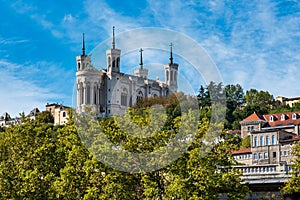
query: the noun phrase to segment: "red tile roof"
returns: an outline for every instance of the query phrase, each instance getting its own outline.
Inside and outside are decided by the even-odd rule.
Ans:
[[[266,126],[274,127],[277,126],[283,126],[300,124],[300,112],[287,112],[283,113],[271,114],[261,115],[254,113],[249,116],[243,120],[242,121],[242,122],[261,121],[267,122]],[[293,118],[293,114],[296,114],[296,118],[294,120]],[[281,117],[282,115],[284,116],[284,120],[283,121]],[[273,121],[271,120],[271,116],[273,117]]]
[[[269,122],[268,123],[271,127],[274,126],[284,126],[294,124],[300,124],[300,112],[286,112],[285,113],[269,114],[264,115],[265,119]],[[294,113],[296,114],[296,118],[294,119],[293,120],[293,115]],[[282,115],[284,116],[284,120],[281,119]],[[273,116],[273,121],[271,121],[271,116]]]
[[[264,117],[261,115],[254,112],[254,113],[249,116],[243,120],[243,122],[246,121],[261,121],[261,120],[265,121]]]
[[[251,153],[251,148],[242,148],[244,149],[236,150],[232,151],[233,156],[234,155],[239,154]]]

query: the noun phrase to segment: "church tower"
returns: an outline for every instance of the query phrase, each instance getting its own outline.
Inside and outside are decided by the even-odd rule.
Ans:
[[[173,63],[173,59],[172,50],[173,45],[171,42],[170,47],[170,63],[164,65],[165,73],[165,79],[166,83],[168,86],[170,91],[168,92],[173,93],[177,92],[178,87],[177,83],[178,69],[178,65],[177,63]]]
[[[113,31],[112,48],[107,50],[106,49],[107,63],[107,70],[108,74],[109,74],[113,73],[111,72],[120,73],[120,60],[121,50],[115,48],[115,27],[113,27]]]
[[[76,55],[77,67],[77,71],[81,71],[86,69],[87,68],[88,68],[91,63],[91,58],[90,56],[85,54],[85,43],[84,34],[83,32],[82,41],[82,54],[77,56]]]
[[[148,79],[148,69],[145,69],[143,66],[143,59],[142,54],[143,50],[141,47],[140,52],[140,67],[135,69],[134,72],[135,76],[145,78],[143,79]]]
[[[100,108],[101,94],[100,87],[102,83],[101,76],[101,72],[94,68],[91,62],[91,57],[90,55],[86,55],[85,50],[85,44],[84,35],[83,33],[82,42],[82,51],[81,55],[76,56],[77,70],[76,75],[77,97],[77,111],[80,112],[84,112],[84,107],[87,105],[92,106],[93,109],[98,113],[100,112]]]

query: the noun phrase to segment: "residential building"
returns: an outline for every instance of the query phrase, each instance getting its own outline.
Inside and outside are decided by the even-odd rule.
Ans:
[[[291,153],[294,142],[300,140],[299,132],[300,118],[300,112],[285,112],[287,113],[271,114],[261,115],[254,113],[246,118],[240,122],[241,126],[241,137],[243,138],[250,137],[251,144],[251,148],[243,149],[236,151],[232,152],[235,159],[239,162],[243,164],[250,165],[264,165],[277,164],[279,165],[288,164],[292,162],[293,155]]]
[[[286,98],[288,97],[279,96],[277,97],[276,98],[276,103],[277,107],[282,106],[280,105],[286,106],[293,107],[295,104],[300,102],[300,97]]]
[[[47,103],[46,107],[46,111],[49,111],[52,115],[54,118],[54,125],[63,125],[67,123],[68,121],[68,109],[69,111],[70,107],[66,106],[56,103],[49,104]]]

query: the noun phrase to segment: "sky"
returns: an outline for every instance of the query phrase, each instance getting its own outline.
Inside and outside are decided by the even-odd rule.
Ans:
[[[116,37],[117,47],[125,48],[120,38],[128,33],[133,33],[150,28],[175,32],[188,38],[199,45],[215,65],[224,85],[229,84],[240,84],[245,91],[253,88],[270,92],[274,97],[279,96],[293,97],[300,96],[300,87],[298,87],[300,63],[300,0],[290,0],[273,1],[265,0],[240,1],[226,0],[210,0],[206,1],[194,0],[174,0],[170,1],[154,0],[132,0],[128,1],[106,0],[75,0],[53,1],[23,0],[12,1],[6,0],[0,0],[0,18],[0,114],[7,112],[14,116],[23,111],[27,114],[36,107],[44,111],[46,103],[58,103],[73,106],[72,100],[76,69],[75,56],[81,54],[82,33],[85,33],[86,52],[91,53],[96,68],[105,68],[105,50],[101,47],[111,41],[112,27],[116,26]],[[183,49],[191,55],[193,51],[194,46],[181,45],[178,41],[165,41],[166,49],[157,48],[151,49],[151,40],[147,40],[147,33],[144,37],[146,42],[140,44],[144,49],[144,65],[149,67],[149,77],[154,78],[164,79],[162,64],[169,62],[167,49],[170,42],[174,43],[174,59],[179,65],[179,71],[182,79],[179,84],[179,88],[184,90],[185,81],[189,83],[189,89],[196,93],[205,78],[195,74],[195,70],[183,54],[177,53]],[[139,59],[139,53],[136,44],[129,47],[121,59],[121,70],[126,73],[132,73],[134,67],[138,67]],[[103,57],[100,63],[95,62]]]

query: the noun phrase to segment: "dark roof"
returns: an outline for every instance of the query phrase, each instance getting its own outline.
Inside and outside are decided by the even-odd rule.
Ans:
[[[38,108],[34,108],[33,111],[32,109],[28,115],[28,117],[30,117],[37,116],[39,112],[40,112]]]

